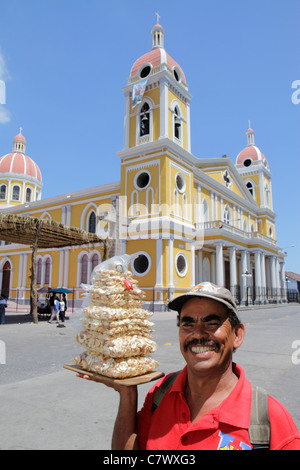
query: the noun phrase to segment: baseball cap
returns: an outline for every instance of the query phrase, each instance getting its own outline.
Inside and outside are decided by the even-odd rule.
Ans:
[[[231,310],[238,316],[238,310],[235,302],[233,297],[231,293],[227,288],[221,287],[209,282],[203,282],[197,285],[186,293],[178,296],[168,303],[168,307],[172,310],[180,312],[182,307],[184,303],[194,297],[202,297],[211,299],[219,302],[227,306]]]

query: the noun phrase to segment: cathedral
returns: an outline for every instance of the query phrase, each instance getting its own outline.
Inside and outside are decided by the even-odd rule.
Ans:
[[[117,154],[120,162],[120,175],[118,183],[107,184],[52,197],[42,200],[42,176],[39,167],[27,154],[27,143],[22,131],[14,138],[12,152],[0,157],[0,212],[47,219],[95,233],[102,239],[114,240],[108,244],[108,256],[124,253],[136,255],[131,260],[130,269],[145,293],[145,307],[155,311],[164,311],[169,300],[203,281],[210,281],[226,287],[231,290],[239,305],[286,302],[284,251],[277,245],[272,193],[270,162],[256,145],[254,132],[249,123],[245,138],[245,147],[236,157],[235,162],[225,155],[220,158],[199,158],[191,153],[190,93],[184,72],[178,63],[164,49],[164,28],[158,22],[151,30],[152,48],[132,64],[129,76],[123,89],[125,103],[124,114],[124,146]],[[83,292],[82,284],[89,284],[92,269],[103,260],[103,244],[89,246],[75,246],[58,249],[39,249],[37,255],[37,289],[64,287],[73,291],[73,307],[80,306]],[[0,291],[19,304],[29,304],[30,289],[31,247],[0,242]]]

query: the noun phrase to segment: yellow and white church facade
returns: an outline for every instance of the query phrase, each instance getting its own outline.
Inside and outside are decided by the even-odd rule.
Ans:
[[[45,199],[41,198],[42,178],[38,165],[26,155],[26,141],[20,130],[13,142],[13,151],[0,159],[0,212],[22,214],[48,219],[96,233],[102,238],[108,237],[114,241],[109,250],[109,256],[121,253],[137,254],[129,266],[146,295],[145,304],[150,309],[163,311],[167,301],[198,283],[208,280],[231,289],[239,304],[278,302],[286,302],[284,251],[277,245],[272,195],[271,172],[266,158],[255,144],[254,131],[249,127],[246,133],[246,145],[233,162],[229,157],[199,159],[191,153],[190,95],[184,72],[178,63],[173,60],[164,48],[164,28],[158,23],[152,28],[152,49],[133,63],[125,88],[124,146],[117,154],[120,160],[120,179],[118,183],[107,184]],[[60,249],[37,250],[37,287],[65,287],[74,291],[74,305],[79,306],[83,290],[80,284],[89,282],[92,269],[103,259],[103,246],[99,245],[67,247]],[[29,302],[30,286],[31,247],[0,242],[0,289],[11,299],[25,304]]]

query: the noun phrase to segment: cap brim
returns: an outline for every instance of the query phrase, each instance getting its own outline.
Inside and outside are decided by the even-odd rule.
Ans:
[[[168,303],[168,305],[169,309],[174,310],[178,312],[180,312],[184,303],[189,300],[193,298],[208,298],[217,302],[221,303],[227,307],[231,310],[233,310],[238,316],[237,306],[223,299],[219,298],[214,295],[202,293],[199,295],[196,294],[191,292],[192,293],[183,294],[177,297]]]

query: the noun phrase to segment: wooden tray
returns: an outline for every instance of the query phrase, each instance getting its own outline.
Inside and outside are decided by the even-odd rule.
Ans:
[[[76,365],[72,364],[65,364],[63,367],[74,372],[90,376],[90,377],[95,378],[98,382],[110,384],[108,383],[117,383],[125,386],[138,385],[150,382],[159,379],[165,375],[163,372],[155,371],[150,372],[139,376],[121,379],[108,377],[89,371],[83,369]]]

